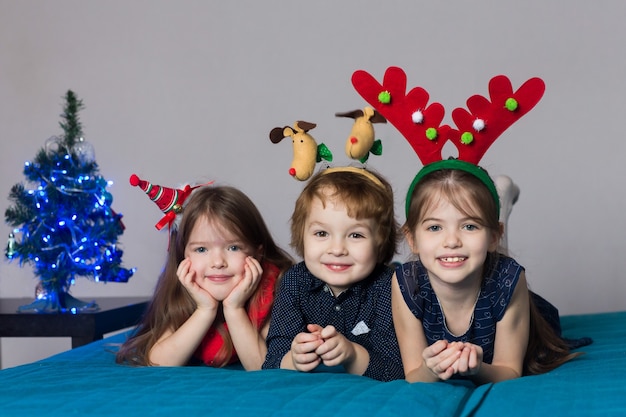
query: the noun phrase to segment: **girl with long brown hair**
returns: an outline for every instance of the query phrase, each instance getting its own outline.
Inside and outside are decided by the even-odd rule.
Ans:
[[[260,369],[266,354],[265,338],[269,324],[269,316],[277,283],[281,275],[292,263],[290,257],[276,245],[259,211],[249,198],[238,189],[227,186],[203,186],[193,191],[183,209],[179,227],[173,227],[170,236],[170,246],[164,270],[158,280],[153,297],[141,322],[117,353],[116,362],[142,366],[179,366],[201,361],[210,366],[221,367],[239,361],[246,370]]]

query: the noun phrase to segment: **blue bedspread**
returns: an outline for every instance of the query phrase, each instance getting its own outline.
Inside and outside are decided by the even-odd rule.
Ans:
[[[595,343],[583,348],[585,355],[547,374],[476,387],[468,383],[407,383],[403,381],[379,382],[363,377],[331,372],[307,374],[283,370],[269,370],[250,372],[234,369],[218,369],[203,367],[157,368],[133,368],[115,364],[112,352],[124,336],[119,335],[30,364],[0,371],[0,416],[97,416],[120,415],[124,416],[197,415],[246,416],[374,416],[493,416],[503,414],[509,416],[559,416],[563,415],[598,416],[626,416],[626,312],[564,317],[562,321],[564,335],[568,337],[591,336]]]
[[[563,365],[550,373],[492,384],[480,407],[474,415],[493,417],[498,410],[506,410],[506,416],[626,416],[626,312],[604,314],[571,316],[567,316],[562,319],[563,334],[570,337],[591,336],[594,344],[578,349],[586,354]]]

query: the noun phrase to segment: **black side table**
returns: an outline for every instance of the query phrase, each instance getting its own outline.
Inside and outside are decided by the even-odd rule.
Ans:
[[[10,298],[0,299],[0,337],[71,337],[72,343],[72,349],[103,338],[104,334],[130,327],[138,323],[148,304],[148,300],[144,297],[116,297],[94,299],[101,309],[97,311],[74,314],[64,313],[43,314],[37,313],[18,313],[17,310],[19,306],[31,303],[33,299],[23,298]]]

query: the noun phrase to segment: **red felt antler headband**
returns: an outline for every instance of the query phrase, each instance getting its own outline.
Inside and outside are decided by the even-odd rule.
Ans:
[[[355,89],[366,101],[399,130],[413,148],[429,173],[436,170],[437,166],[431,167],[427,166],[442,161],[442,150],[447,140],[451,140],[458,150],[458,164],[454,163],[456,168],[465,170],[479,177],[487,185],[499,206],[499,200],[495,186],[491,180],[477,164],[488,149],[502,133],[534,107],[544,94],[546,84],[539,78],[532,78],[525,82],[518,90],[514,91],[509,79],[503,75],[495,76],[489,83],[489,99],[479,95],[471,96],[467,101],[467,109],[457,108],[452,111],[452,117],[457,129],[441,124],[445,113],[443,105],[435,102],[428,105],[429,95],[425,89],[417,86],[406,93],[407,79],[404,71],[397,67],[389,67],[385,72],[382,85],[367,72],[360,70],[353,73],[352,82]],[[416,184],[425,174],[420,170],[409,190],[409,197]],[[452,167],[448,164],[441,164],[442,169]]]
[[[424,165],[442,160],[441,151],[447,140],[453,141],[459,152],[459,159],[477,164],[491,144],[509,127],[534,107],[541,98],[545,90],[545,83],[539,78],[532,78],[525,82],[517,91],[513,91],[510,80],[504,75],[495,76],[489,83],[490,100],[480,95],[474,95],[467,100],[467,109],[457,108],[451,113],[457,129],[441,124],[444,116],[444,108],[439,102],[428,104],[429,94],[424,88],[416,87],[406,93],[407,81],[405,72],[400,67],[389,67],[385,73],[382,85],[367,72],[360,70],[355,72],[352,77],[352,83],[356,90],[366,101],[399,130],[413,148]]]

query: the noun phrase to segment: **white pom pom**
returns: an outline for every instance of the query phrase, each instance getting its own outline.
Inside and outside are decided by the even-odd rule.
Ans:
[[[423,121],[423,115],[421,111],[419,109],[412,114],[412,121],[417,124],[422,123]]]
[[[473,127],[476,131],[480,131],[484,129],[485,127],[485,121],[481,119],[476,119],[473,123]]]

